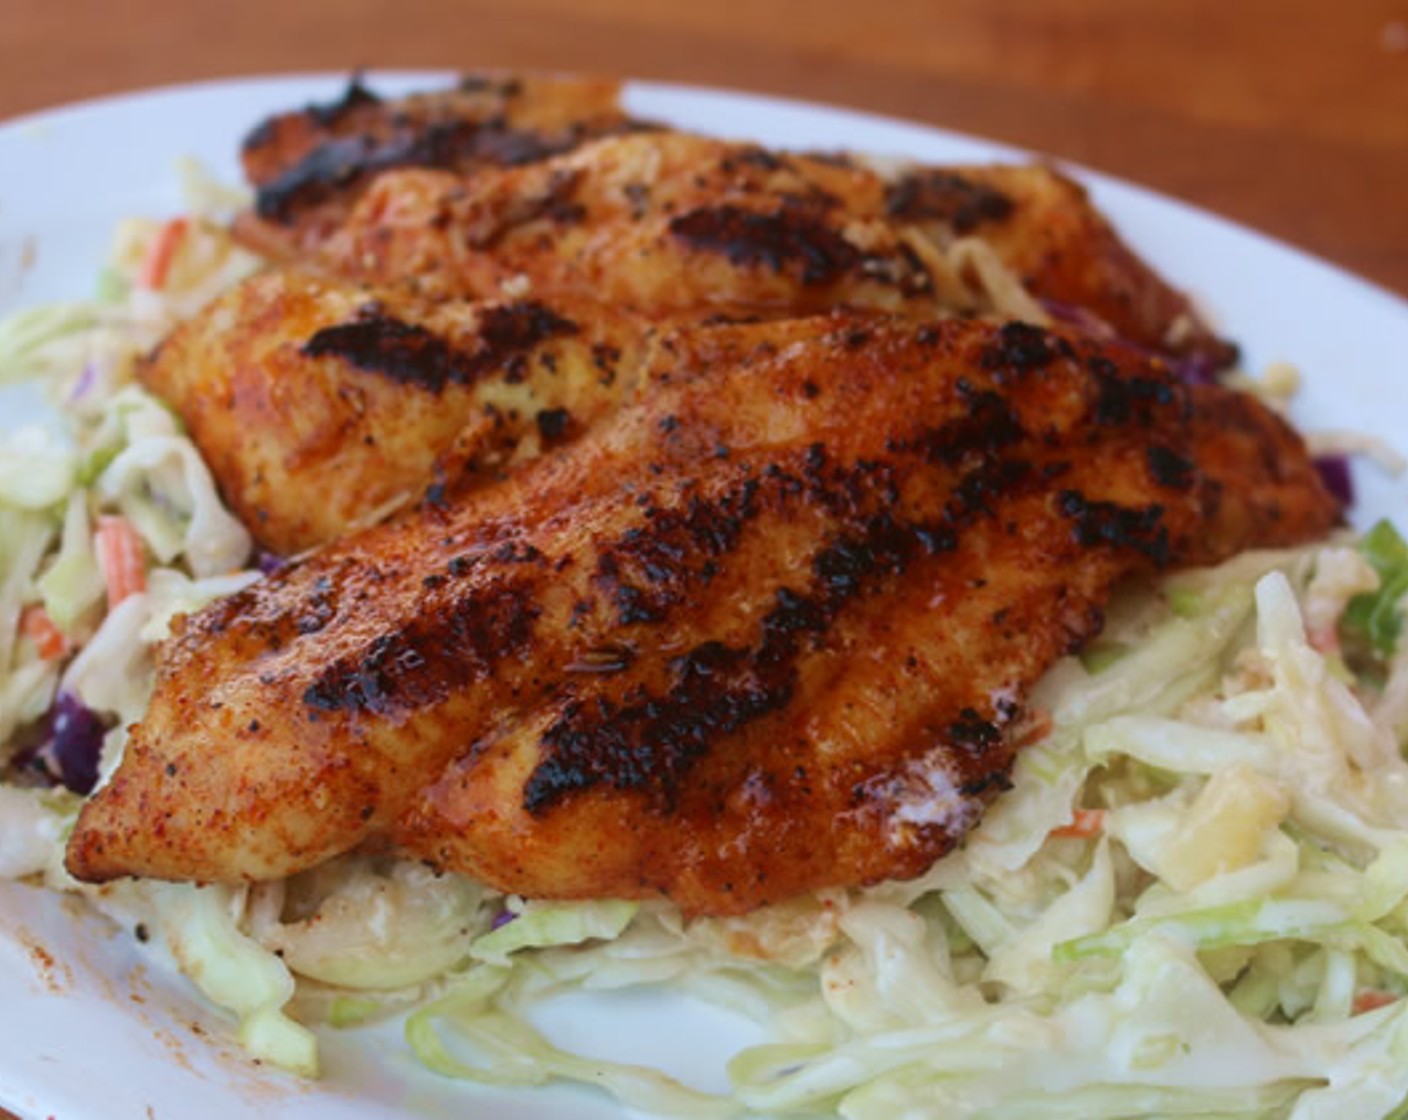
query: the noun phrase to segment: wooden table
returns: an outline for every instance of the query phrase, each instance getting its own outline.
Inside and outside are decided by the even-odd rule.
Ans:
[[[54,103],[148,85],[248,73],[369,66],[530,67],[588,70],[729,86],[820,99],[909,117],[1036,148],[1144,183],[1274,234],[1408,296],[1408,0],[1349,0],[1328,7],[1319,0],[877,0],[590,0],[242,0],[237,4],[192,0],[7,0],[0,38],[0,119]]]
[[[817,99],[900,115],[1044,150],[1152,186],[1276,235],[1408,296],[1408,1],[1350,0],[1328,7],[1319,0],[822,0],[592,0],[248,0],[219,4],[204,0],[7,0],[0,36],[0,119],[56,103],[142,86],[241,74],[377,66],[495,67],[575,69],[736,87]]]

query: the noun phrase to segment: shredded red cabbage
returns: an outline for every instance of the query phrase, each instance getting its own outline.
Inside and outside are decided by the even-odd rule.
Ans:
[[[270,575],[284,567],[287,562],[286,558],[269,551],[261,549],[255,555],[255,564],[259,571],[265,575]]]
[[[80,376],[70,394],[68,400],[68,404],[74,404],[83,398],[92,388],[96,381],[97,371],[95,364],[90,360],[84,366]]]
[[[491,923],[491,930],[497,930],[508,924],[517,918],[517,914],[504,908],[493,919]]]
[[[1326,487],[1342,504],[1346,508],[1353,507],[1355,500],[1355,494],[1350,465],[1347,457],[1339,454],[1316,456],[1314,463]]]
[[[103,740],[108,728],[98,714],[86,706],[72,693],[60,691],[53,709],[52,737],[47,752],[56,768],[61,783],[73,792],[86,795],[91,792],[97,782],[99,762]]]
[[[1110,324],[1086,308],[1044,298],[1040,304],[1054,321],[1074,327],[1098,342],[1118,342],[1147,357],[1162,359],[1177,378],[1189,384],[1217,384],[1220,365],[1210,355],[1201,353],[1177,355],[1150,348],[1121,337]]]
[[[1188,384],[1212,385],[1218,383],[1219,366],[1206,354],[1190,354],[1179,356],[1165,356],[1165,360],[1178,378]]]
[[[1104,320],[1086,308],[1049,299],[1044,299],[1040,301],[1043,308],[1054,321],[1072,326],[1099,341],[1112,341],[1118,337],[1114,329]]]

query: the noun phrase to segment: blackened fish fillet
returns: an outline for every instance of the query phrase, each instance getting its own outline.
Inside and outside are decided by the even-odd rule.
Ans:
[[[520,300],[432,303],[410,297],[400,288],[375,289],[295,269],[275,267],[240,284],[177,328],[138,372],[144,383],[177,409],[231,506],[263,546],[281,555],[295,554],[363,525],[399,502],[445,498],[459,490],[492,481],[516,463],[583,433],[633,393],[655,326],[590,302]]]
[[[356,847],[379,846],[533,897],[669,897],[691,912],[734,913],[814,889],[916,875],[953,847],[1007,783],[1026,693],[1052,663],[1098,633],[1111,585],[1127,577],[1320,536],[1339,518],[1297,436],[1252,398],[1177,382],[1163,365],[1065,333],[958,320],[921,324],[858,313],[676,333],[665,338],[649,372],[653,390],[571,446],[448,508],[431,507],[340,542],[179,624],[161,659],[155,697],[112,781],[85,805],[67,851],[70,871],[90,882],[128,875],[240,882],[282,877]]]
[[[619,83],[609,79],[544,75],[468,74],[449,89],[384,100],[354,76],[340,99],[270,116],[249,133],[240,151],[245,174],[256,193],[254,210],[239,224],[246,241],[273,256],[287,258],[315,244],[340,222],[375,175],[396,167],[434,167],[464,173],[487,167],[515,166],[567,151],[590,138],[643,126],[627,117],[619,105]]]

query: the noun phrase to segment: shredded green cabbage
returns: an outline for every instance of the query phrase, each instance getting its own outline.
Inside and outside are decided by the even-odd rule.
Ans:
[[[239,927],[245,892],[230,887],[181,884],[152,884],[147,886],[166,943],[184,971],[210,1000],[239,1016],[238,1040],[252,1056],[304,1076],[316,1077],[319,1070],[316,1036],[282,1012],[294,995],[295,980],[280,958],[248,937]]]
[[[1357,632],[1367,639],[1379,653],[1386,656],[1394,653],[1401,632],[1403,619],[1401,601],[1408,592],[1408,545],[1390,522],[1380,521],[1365,535],[1360,544],[1361,551],[1380,577],[1380,587],[1374,591],[1357,596],[1350,601],[1343,617],[1344,627]]]

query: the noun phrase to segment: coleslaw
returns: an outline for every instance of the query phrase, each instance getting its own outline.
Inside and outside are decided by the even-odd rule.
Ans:
[[[527,1087],[560,1078],[598,1086],[631,1106],[671,1115],[820,1112],[852,1117],[1408,1116],[1408,801],[1408,643],[1400,643],[1408,548],[1390,526],[1293,551],[1251,554],[1122,594],[1098,644],[1054,667],[1031,700],[1046,730],[1020,754],[1013,785],[963,846],[916,881],[816,894],[740,918],[688,920],[664,902],[551,903],[501,895],[467,879],[380,857],[348,856],[285,881],[245,888],[130,882],[94,889],[63,871],[62,848],[82,797],[111,773],[151,691],[152,653],[172,618],[261,577],[248,535],[228,511],[178,419],[133,381],[134,364],[170,327],[259,263],[233,245],[213,210],[230,202],[201,183],[191,215],[170,222],[125,222],[93,300],[21,313],[0,325],[0,381],[41,381],[68,429],[6,432],[0,453],[0,874],[82,894],[124,927],[149,930],[206,999],[229,1012],[233,1031],[250,1055],[310,1077],[319,1071],[314,1021],[350,1029],[372,1018],[403,1016],[407,1043],[430,1071],[476,1083]],[[650,1068],[603,1061],[555,1047],[531,1022],[533,1006],[562,992],[670,984],[743,1011],[765,1024],[773,1040],[732,1059],[730,1096],[702,1093]]]

